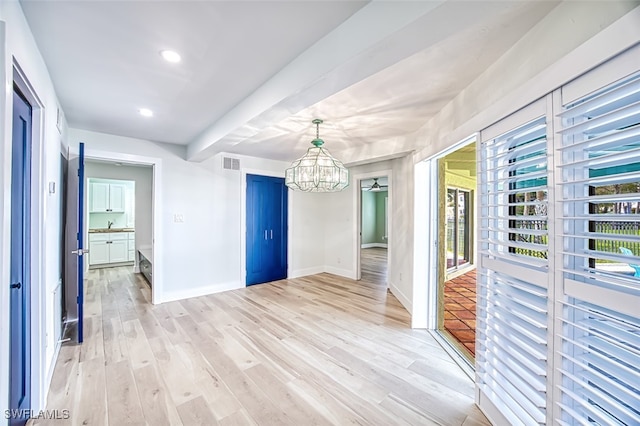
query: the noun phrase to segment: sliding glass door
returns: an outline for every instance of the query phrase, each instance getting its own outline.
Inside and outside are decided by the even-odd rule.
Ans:
[[[447,264],[447,270],[453,270],[470,263],[470,245],[471,239],[470,218],[471,212],[470,203],[471,195],[470,191],[456,188],[448,188],[447,193],[446,216],[446,242]]]

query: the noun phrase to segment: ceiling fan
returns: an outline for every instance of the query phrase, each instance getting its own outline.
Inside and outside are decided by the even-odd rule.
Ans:
[[[370,187],[366,188],[367,187],[363,188],[363,189],[376,192],[376,191],[380,191],[383,189],[388,188],[388,185],[380,185],[378,182],[378,178],[373,178],[374,182],[373,183]]]

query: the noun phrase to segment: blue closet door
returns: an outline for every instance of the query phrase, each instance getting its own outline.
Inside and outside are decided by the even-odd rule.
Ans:
[[[285,179],[255,175],[247,175],[247,188],[246,197],[247,215],[246,256],[247,272],[246,285],[252,285],[287,278],[287,212],[288,190],[284,183]]]
[[[269,232],[271,271],[270,281],[273,281],[287,278],[287,213],[288,191],[284,179],[278,178],[271,178],[270,188],[271,200],[270,210],[273,213],[269,215]]]
[[[9,410],[6,414],[10,426],[24,425],[28,418],[28,411],[30,407],[31,381],[31,355],[30,268],[31,236],[30,232],[31,214],[31,148],[32,112],[31,107],[14,87],[13,104],[13,120],[11,182],[11,212],[10,293],[10,339]]]

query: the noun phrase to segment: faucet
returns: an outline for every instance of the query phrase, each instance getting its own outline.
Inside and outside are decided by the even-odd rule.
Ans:
[[[115,222],[109,221],[108,222],[108,229],[112,229],[111,228],[114,223]]]

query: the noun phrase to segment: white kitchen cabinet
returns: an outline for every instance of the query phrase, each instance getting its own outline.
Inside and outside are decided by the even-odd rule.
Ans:
[[[112,240],[109,248],[109,257],[110,263],[128,262],[128,241],[124,240]]]
[[[132,261],[129,248],[130,243],[129,236],[134,232],[115,232],[111,233],[90,233],[89,238],[89,266],[115,263],[120,263]]]
[[[104,212],[108,211],[109,207],[109,184],[105,183],[95,183],[91,182],[90,185],[89,197],[90,199],[90,212]]]
[[[110,263],[109,245],[108,241],[91,241],[90,237],[89,250],[89,265],[97,265],[106,264]]]
[[[128,236],[128,260],[130,261],[134,261],[135,259],[135,234],[134,232],[130,232]]]
[[[110,211],[115,212],[125,212],[125,194],[126,192],[125,185],[119,184],[109,184],[109,205]]]
[[[90,203],[90,213],[105,212],[118,212],[120,213],[125,211],[125,197],[126,187],[122,184],[111,184],[99,182],[91,182],[89,195]]]

